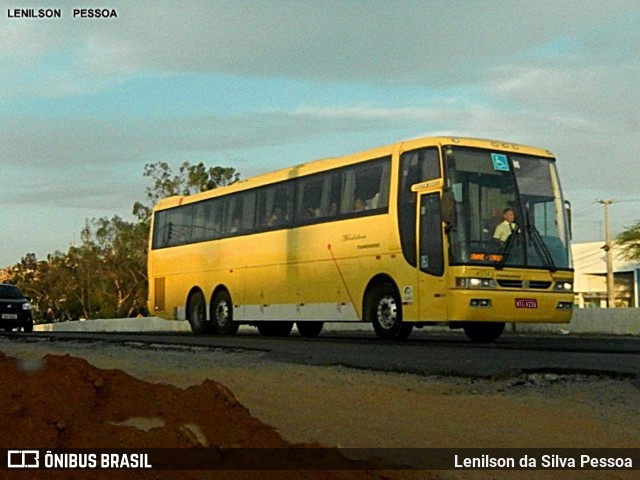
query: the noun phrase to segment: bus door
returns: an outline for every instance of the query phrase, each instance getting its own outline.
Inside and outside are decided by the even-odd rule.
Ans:
[[[419,195],[418,226],[418,284],[419,318],[424,321],[443,320],[447,319],[447,291],[445,277],[445,262],[440,191],[436,191]]]

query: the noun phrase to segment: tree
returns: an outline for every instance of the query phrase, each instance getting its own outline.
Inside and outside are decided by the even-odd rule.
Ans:
[[[102,276],[109,283],[105,287],[105,293],[110,300],[110,305],[115,308],[115,316],[119,317],[130,316],[145,305],[147,294],[146,255],[148,231],[141,222],[137,223],[128,222],[116,215],[110,219],[102,218],[92,222],[95,228],[94,237],[100,253]]]
[[[173,173],[169,165],[165,162],[158,162],[145,165],[143,175],[151,178],[153,182],[152,186],[146,188],[146,202],[136,202],[133,207],[133,214],[142,222],[148,225],[154,205],[162,198],[177,195],[189,195],[232,184],[240,180],[240,175],[234,168],[217,166],[208,168],[201,162],[192,166],[187,160],[180,165],[177,175]]]
[[[640,262],[640,220],[638,222],[619,234],[616,239],[616,244],[620,247],[624,258],[630,261]]]
[[[9,280],[19,286],[32,300],[37,320],[44,318],[49,321],[83,318],[105,318],[130,316],[145,309],[147,294],[147,248],[151,214],[154,205],[162,198],[173,195],[188,195],[234,183],[239,180],[240,174],[233,168],[216,166],[208,168],[202,163],[194,165],[184,161],[176,175],[165,161],[145,165],[143,175],[152,179],[152,185],[145,190],[146,202],[135,202],[132,210],[138,221],[128,222],[117,215],[87,221],[81,233],[81,243],[70,247],[67,253],[56,252],[47,256],[47,260],[38,260],[35,254],[29,253],[17,264],[11,268]]]
[[[25,294],[31,298],[35,314],[37,318],[43,317],[49,320],[76,318],[82,315],[82,307],[72,292],[76,292],[76,283],[69,260],[69,255],[58,252],[48,255],[46,260],[38,260],[35,254],[31,253],[22,258],[21,262],[12,267],[9,281],[17,285]]]

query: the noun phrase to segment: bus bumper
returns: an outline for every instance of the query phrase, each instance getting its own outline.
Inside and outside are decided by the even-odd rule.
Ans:
[[[496,321],[514,323],[570,323],[573,309],[573,293],[565,293],[539,292],[529,290],[518,292],[509,291],[479,290],[462,290],[452,291],[450,295],[449,312],[449,320],[454,321]]]

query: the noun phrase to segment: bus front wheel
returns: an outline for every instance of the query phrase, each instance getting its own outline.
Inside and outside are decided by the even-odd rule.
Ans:
[[[468,322],[464,324],[463,328],[466,335],[470,340],[476,343],[489,343],[499,338],[504,330],[505,326],[505,322]]]
[[[214,296],[211,307],[212,309],[211,314],[213,330],[220,335],[233,335],[238,331],[239,325],[233,321],[233,307],[230,295],[226,290],[220,290]]]
[[[409,336],[413,328],[413,324],[407,324],[402,321],[402,306],[398,294],[393,286],[389,284],[383,284],[373,288],[367,296],[367,300],[365,303],[365,319],[373,324],[373,327],[378,337],[387,340],[404,340]]]
[[[201,291],[197,291],[192,294],[189,300],[188,315],[188,319],[193,333],[198,334],[203,334],[208,332],[209,328],[206,318],[206,304],[204,296]]]

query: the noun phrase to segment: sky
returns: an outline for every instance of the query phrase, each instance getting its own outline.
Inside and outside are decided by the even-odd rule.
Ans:
[[[31,252],[42,258],[80,242],[80,233],[87,220],[117,215],[130,220],[133,203],[144,199],[149,180],[143,176],[144,164],[165,161],[176,169],[183,161],[233,167],[246,177],[320,158],[342,155],[421,136],[454,135],[489,138],[542,147],[556,154],[564,195],[572,203],[574,242],[604,240],[604,207],[598,200],[614,200],[609,210],[613,235],[640,221],[640,3],[636,0],[602,2],[598,0],[498,0],[234,1],[104,0],[91,3],[116,12],[117,18],[82,18],[72,13],[86,2],[58,0],[0,0],[0,267],[12,265]],[[15,14],[16,9],[60,9],[61,18],[21,18]]]

